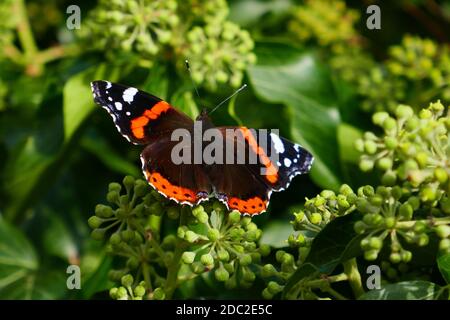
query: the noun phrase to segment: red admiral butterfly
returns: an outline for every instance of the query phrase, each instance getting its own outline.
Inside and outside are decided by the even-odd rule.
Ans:
[[[93,81],[91,85],[95,102],[107,110],[112,117],[119,132],[130,142],[146,146],[141,154],[142,170],[149,184],[160,193],[176,202],[193,206],[213,196],[225,204],[228,208],[238,210],[241,214],[258,215],[266,210],[272,192],[285,190],[294,176],[309,172],[314,159],[310,153],[299,145],[291,142],[271,132],[263,138],[256,136],[253,130],[243,127],[215,127],[205,110],[195,119],[202,124],[203,129],[215,129],[221,134],[225,143],[229,139],[235,150],[231,157],[235,161],[238,157],[238,143],[249,156],[253,155],[257,159],[256,163],[241,162],[208,164],[204,163],[187,163],[175,164],[171,157],[173,148],[180,142],[172,140],[172,133],[177,129],[184,129],[194,135],[194,121],[186,115],[178,111],[168,103],[152,95],[134,88],[112,83],[108,81]],[[226,134],[227,129],[232,129],[242,135],[242,141]],[[262,146],[270,146],[279,161],[272,161],[268,149]],[[192,143],[188,148],[192,154],[195,148]],[[265,169],[265,174],[261,174],[261,169]],[[201,150],[206,148],[204,143]]]

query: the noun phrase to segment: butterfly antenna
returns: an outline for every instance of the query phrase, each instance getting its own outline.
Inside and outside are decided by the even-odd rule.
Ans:
[[[211,114],[222,105],[236,95],[240,92],[247,87],[247,84],[244,84],[232,94],[225,99],[213,108],[209,113],[210,114]]]
[[[196,93],[197,96],[200,100],[200,96],[194,81],[192,75],[192,73],[190,67],[189,62],[186,58],[185,63],[186,67],[189,73],[191,81]]]

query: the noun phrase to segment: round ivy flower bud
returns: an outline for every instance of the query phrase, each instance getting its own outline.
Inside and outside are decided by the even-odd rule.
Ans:
[[[112,234],[110,238],[110,243],[113,245],[118,245],[121,241],[121,237],[118,232],[116,232]]]
[[[286,252],[282,250],[278,250],[276,253],[276,260],[281,263],[285,254],[286,254]]]
[[[102,224],[104,220],[96,216],[92,216],[88,219],[88,223],[90,227],[94,229],[99,228],[101,224]]]
[[[115,293],[115,296],[117,300],[124,300],[128,299],[128,294],[126,288],[122,287],[119,287]]]
[[[310,217],[310,222],[313,224],[317,225],[321,223],[322,221],[322,216],[318,213],[313,213]]]
[[[378,237],[371,237],[369,241],[369,244],[372,249],[380,250],[381,249],[383,245],[383,240]]]
[[[436,168],[434,171],[434,175],[439,182],[442,183],[443,183],[447,182],[448,178],[448,176],[447,171],[443,168]]]
[[[145,295],[146,291],[144,287],[144,286],[139,285],[135,287],[133,291],[135,296],[139,297],[143,297]]]
[[[251,264],[252,260],[251,255],[247,254],[245,254],[240,257],[239,261],[242,266],[247,266]]]
[[[153,299],[156,300],[164,300],[165,298],[165,293],[162,288],[156,288],[153,293]]]
[[[208,230],[208,234],[207,235],[209,240],[213,242],[218,240],[220,237],[220,231],[217,229],[212,228]]]
[[[191,269],[194,273],[199,274],[203,273],[205,271],[205,267],[204,266],[201,262],[197,261],[195,261],[190,265]]]
[[[413,112],[412,108],[406,105],[399,105],[396,110],[395,113],[398,118],[402,118],[407,119],[413,116],[414,112]]]
[[[362,158],[359,164],[360,169],[363,171],[368,171],[372,170],[374,165],[374,161],[367,158]]]
[[[429,238],[427,234],[423,233],[419,235],[418,236],[416,242],[418,246],[424,246],[428,245],[429,241]]]
[[[364,252],[364,258],[369,261],[372,261],[377,259],[379,251],[374,249],[372,249]]]
[[[450,226],[448,225],[440,225],[435,228],[435,231],[438,236],[439,237],[444,239],[450,237]]]
[[[109,294],[112,299],[117,299],[118,288],[114,287],[110,289]]]
[[[135,232],[132,230],[123,230],[125,231],[121,231],[120,235],[121,235],[122,240],[126,242],[129,242],[134,239],[135,235]]]
[[[183,253],[181,258],[184,263],[187,264],[192,264],[194,261],[196,254],[193,252],[192,252],[187,251]]]
[[[131,287],[134,281],[133,276],[129,274],[125,275],[121,278],[121,284],[125,287]]]
[[[135,178],[131,176],[126,176],[127,177],[124,177],[123,181],[123,185],[128,189],[126,190],[130,190],[134,187],[135,179]]]
[[[396,182],[397,180],[397,176],[395,172],[393,171],[388,171],[384,173],[381,180],[383,185],[389,186],[393,186]]]
[[[265,278],[273,276],[277,274],[277,270],[275,268],[272,264],[268,264],[264,265],[261,271],[261,272],[262,277],[266,277]]]
[[[205,254],[203,254],[200,259],[201,263],[205,266],[210,267],[214,265],[214,260],[213,256],[209,253]]]
[[[239,223],[239,222],[241,218],[241,216],[239,212],[237,211],[232,211],[228,216],[229,221],[234,224]]]
[[[354,229],[357,234],[363,234],[366,230],[366,225],[365,223],[361,221],[356,221],[354,225]]]
[[[410,204],[406,202],[401,205],[399,209],[399,214],[402,220],[411,220],[413,216],[413,208]]]
[[[219,267],[221,268],[216,269],[214,274],[215,274],[216,279],[221,282],[226,282],[229,278],[229,274],[227,270],[223,267]]]
[[[230,258],[229,252],[227,250],[221,249],[218,252],[217,250],[217,255],[220,261],[224,262],[228,262]]]
[[[270,281],[268,284],[267,288],[271,294],[275,295],[283,290],[283,286],[274,281]]]
[[[373,123],[377,125],[382,126],[382,125],[384,122],[389,116],[390,115],[386,112],[377,112],[373,114],[372,119]]]
[[[370,140],[366,140],[364,144],[364,149],[366,153],[371,155],[376,153],[377,149],[377,146],[375,142]]]
[[[448,239],[442,239],[439,244],[439,248],[440,250],[445,252],[449,250],[450,248],[450,239],[446,238]]]
[[[121,185],[119,183],[113,182],[108,185],[108,190],[111,192],[116,191],[114,192],[120,193],[121,189]]]
[[[101,218],[109,218],[113,216],[114,214],[114,212],[110,206],[100,204],[96,206],[95,211],[96,216],[97,216]]]
[[[401,260],[406,263],[410,261],[412,257],[412,252],[407,250],[403,250],[400,254],[401,256]]]
[[[274,295],[267,289],[269,288],[265,288],[262,292],[262,294],[263,298],[267,300],[271,300],[272,299]]]
[[[108,202],[112,203],[116,203],[119,202],[119,192],[115,191],[111,191],[107,193],[107,197],[106,197]]]
[[[199,237],[199,235],[194,232],[190,230],[186,231],[185,234],[184,239],[189,242],[192,243],[196,241]]]
[[[259,251],[263,257],[265,257],[269,255],[271,251],[271,249],[269,245],[265,244],[261,244],[259,248]]]
[[[386,218],[385,219],[385,225],[387,229],[393,229],[395,227],[396,223],[396,219],[393,217],[388,217]]]
[[[105,235],[106,229],[97,229],[99,228],[95,229],[91,232],[91,237],[95,240],[103,240]]]

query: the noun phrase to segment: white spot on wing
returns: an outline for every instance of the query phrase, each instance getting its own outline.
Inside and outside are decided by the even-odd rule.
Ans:
[[[112,82],[106,81],[106,89],[107,89],[111,88],[112,84],[110,83]]]
[[[299,161],[296,159],[294,159],[293,162],[296,163]]]
[[[284,160],[284,165],[289,168],[291,164],[292,163],[290,159],[286,158]]]
[[[270,135],[274,144],[275,150],[278,153],[283,153],[285,150],[284,145],[280,138],[275,134],[274,133],[270,133]]]
[[[279,168],[281,165],[281,164],[278,160],[276,163]]]
[[[112,97],[108,97],[109,102],[110,101],[113,101]]]
[[[296,144],[294,144],[294,148],[296,152],[299,152],[300,150],[300,146]]]
[[[134,95],[139,91],[135,88],[132,87],[128,88],[123,92],[123,100],[129,103],[131,103],[134,99]]]
[[[126,113],[127,116],[130,116],[131,114],[128,110]]]
[[[121,109],[122,111],[122,104],[119,102],[115,102],[115,108],[120,111]]]

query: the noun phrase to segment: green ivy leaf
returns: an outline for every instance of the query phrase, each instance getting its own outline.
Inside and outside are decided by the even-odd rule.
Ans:
[[[74,238],[71,233],[67,224],[61,217],[57,215],[55,211],[48,211],[48,217],[46,220],[47,226],[44,233],[43,238],[43,242],[46,252],[50,254],[58,257],[62,259],[66,262],[72,262],[78,259],[79,251]]]
[[[339,217],[327,224],[324,228],[313,240],[310,251],[306,259],[304,264],[313,266],[315,270],[325,274],[331,274],[338,264],[358,256],[362,253],[360,246],[362,235],[357,235],[353,229],[354,222],[360,219],[357,212],[353,212],[342,217]],[[302,267],[293,274],[286,284],[284,292],[287,293],[297,283],[304,277],[308,275]]]
[[[16,286],[22,283],[26,277],[38,269],[39,264],[35,250],[24,234],[20,231],[8,223],[0,216],[0,295],[2,295],[2,291],[9,286]]]
[[[355,141],[360,138],[362,138],[363,134],[361,130],[345,123],[341,123],[338,127],[338,135],[340,158],[342,162],[347,162],[357,164],[359,164],[360,154],[354,146]]]
[[[86,299],[90,299],[93,295],[97,293],[108,289],[112,287],[113,283],[108,279],[108,273],[112,267],[112,256],[104,256],[96,270],[84,281],[82,283],[82,290],[78,290],[76,293],[78,298]]]
[[[197,105],[194,99],[192,91],[187,88],[187,86],[182,87],[173,94],[171,98],[171,104],[181,111],[187,115],[192,119],[195,119],[199,114],[199,110]]]
[[[450,283],[450,252],[439,257],[438,256],[437,262],[439,269],[443,277],[449,285]]]
[[[288,246],[286,240],[287,236],[292,232],[292,226],[284,221],[274,221],[265,226],[259,243],[269,245],[275,248],[280,248]]]
[[[64,133],[65,141],[68,141],[88,116],[96,107],[94,103],[90,86],[90,82],[96,80],[103,80],[116,81],[118,78],[119,69],[106,64],[102,64],[99,66],[93,66],[73,76],[68,80],[63,89]]]
[[[325,188],[337,189],[341,183],[341,169],[339,160],[339,152],[337,136],[337,129],[340,122],[340,117],[333,85],[327,68],[320,63],[314,52],[304,51],[287,44],[277,43],[259,43],[255,50],[258,57],[258,63],[248,69],[249,78],[257,96],[262,100],[273,103],[281,103],[287,105],[291,121],[291,135],[294,141],[299,142],[315,156],[316,160],[311,173],[313,180],[319,185]]]
[[[266,19],[269,14],[274,16],[274,20],[277,21],[279,17],[283,17],[290,12],[289,11],[293,4],[291,0],[262,1],[260,0],[240,0],[231,2],[230,7],[230,19],[235,22],[245,27],[249,26],[254,25],[259,22],[261,18],[265,17]]]
[[[108,145],[108,144],[104,139],[99,136],[97,136],[94,138],[86,136],[81,139],[81,146],[88,151],[93,154],[104,164],[110,169],[122,174],[126,175],[130,175],[136,177],[140,177],[141,173],[139,169],[136,165],[131,162],[126,160]]]
[[[40,271],[38,258],[34,248],[22,232],[6,222],[1,216],[0,219],[0,299],[54,299],[63,297],[67,289],[64,274],[50,271]]]
[[[436,294],[439,289],[437,285],[431,282],[425,281],[406,281],[393,284],[389,284],[385,286],[378,290],[370,290],[358,298],[361,300],[432,300],[436,298]]]

